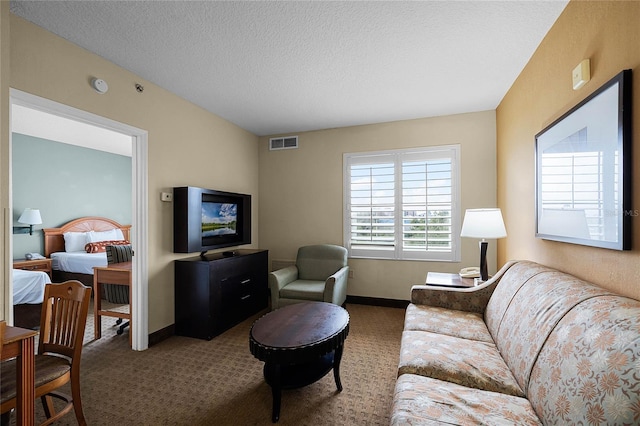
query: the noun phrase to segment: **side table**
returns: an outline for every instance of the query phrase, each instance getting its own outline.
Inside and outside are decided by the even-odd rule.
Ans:
[[[52,260],[49,258],[42,259],[34,259],[30,260],[22,259],[13,259],[13,268],[16,269],[39,271],[46,272],[51,278],[52,268]]]
[[[442,286],[456,288],[470,288],[476,286],[475,282],[473,278],[461,278],[459,274],[445,273],[432,272],[428,272],[425,284],[431,286]]]

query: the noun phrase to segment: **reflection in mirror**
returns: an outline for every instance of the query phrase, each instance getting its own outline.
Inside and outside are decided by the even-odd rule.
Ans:
[[[537,236],[542,238],[616,249],[628,249],[630,244],[624,224],[629,219],[624,217],[629,201],[629,187],[630,157],[622,154],[630,148],[630,104],[625,111],[624,104],[630,102],[630,95],[624,96],[629,87],[623,78],[631,73],[624,71],[536,136],[536,178]]]

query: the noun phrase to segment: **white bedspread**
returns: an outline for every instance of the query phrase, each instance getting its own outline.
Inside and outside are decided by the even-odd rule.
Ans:
[[[97,253],[75,252],[56,252],[51,254],[52,264],[52,269],[56,270],[93,275],[93,267],[98,266],[107,266],[107,258],[105,252]]]
[[[51,282],[49,275],[47,273],[40,271],[31,271],[27,270],[13,269],[13,304],[35,304],[42,303],[44,295],[44,289],[46,284]]]

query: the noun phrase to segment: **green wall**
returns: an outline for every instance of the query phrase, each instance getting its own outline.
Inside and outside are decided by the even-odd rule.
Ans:
[[[22,258],[25,252],[33,252],[44,253],[42,228],[58,227],[71,220],[86,216],[98,216],[110,218],[122,224],[130,224],[132,212],[132,165],[130,157],[90,149],[16,133],[12,133],[12,163],[13,219],[14,225],[23,226],[16,222],[25,207],[38,208],[41,213],[43,224],[34,226],[34,235],[20,234],[13,234],[13,258]]]

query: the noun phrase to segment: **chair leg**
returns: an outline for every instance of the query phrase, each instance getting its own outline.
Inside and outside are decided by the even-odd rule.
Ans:
[[[73,402],[73,406],[75,413],[78,425],[81,426],[86,426],[86,421],[83,412],[81,398],[79,377],[76,375],[71,377],[71,389]]]
[[[124,329],[130,325],[130,322],[128,321],[122,324],[121,324],[117,331],[117,335],[122,335],[124,333]]]
[[[9,426],[11,421],[11,414],[13,410],[13,409],[1,414],[0,419],[0,425],[3,426]]]
[[[46,418],[48,419],[55,415],[56,414],[55,409],[53,403],[53,399],[51,396],[47,395],[42,395],[41,400],[45,414]]]

